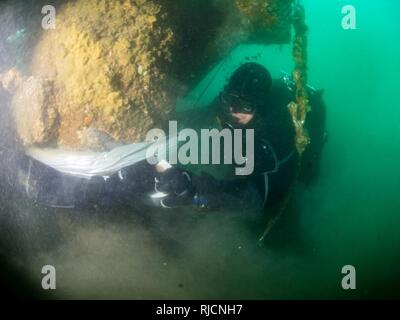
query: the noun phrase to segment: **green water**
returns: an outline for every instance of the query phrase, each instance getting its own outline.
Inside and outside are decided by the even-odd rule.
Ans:
[[[400,188],[400,114],[397,94],[399,86],[398,73],[400,69],[400,48],[396,40],[400,24],[397,15],[400,5],[397,1],[351,1],[357,12],[357,30],[344,30],[341,26],[341,9],[349,1],[310,1],[304,1],[309,29],[309,81],[315,87],[324,88],[327,107],[327,125],[330,141],[325,145],[320,180],[311,187],[302,191],[296,202],[298,219],[294,228],[289,221],[282,222],[272,236],[272,254],[264,259],[270,261],[249,272],[257,288],[252,287],[243,279],[245,286],[240,289],[253,297],[276,298],[391,297],[399,295],[400,283],[398,268],[400,239],[400,201],[398,196]],[[227,74],[245,57],[261,51],[263,55],[256,61],[266,65],[276,76],[280,70],[291,70],[290,46],[278,47],[245,46],[239,49],[222,68]],[[340,286],[342,266],[350,264],[355,266],[357,273],[357,291],[344,291]],[[224,77],[220,76],[208,92],[212,97],[222,86]],[[205,106],[212,99],[203,98]],[[201,85],[198,92],[202,92]]]
[[[179,244],[169,244],[132,219],[106,217],[97,215],[48,216],[44,213],[33,218],[34,208],[18,208],[19,215],[12,215],[11,219],[23,236],[17,247],[28,252],[23,259],[17,259],[18,269],[30,278],[33,287],[39,287],[41,265],[52,264],[57,268],[57,290],[50,297],[75,298],[224,298],[288,299],[377,298],[400,297],[399,261],[400,257],[400,112],[397,94],[399,93],[400,49],[398,42],[400,2],[395,0],[353,0],[349,1],[329,0],[305,0],[309,38],[309,82],[314,86],[325,90],[324,96],[327,106],[327,128],[330,136],[324,150],[320,176],[317,182],[308,188],[299,187],[292,207],[278,223],[261,247],[257,246],[257,237],[241,225],[221,217],[197,217],[194,222],[184,222],[179,213],[175,213],[169,226],[159,226],[170,231],[170,237]],[[289,46],[263,48],[251,45],[245,50],[265,52],[260,60],[276,77],[281,69],[289,71],[292,66]],[[350,3],[357,9],[357,30],[343,30],[341,26],[341,7]],[[356,269],[357,289],[345,291],[341,287],[343,265],[353,265]],[[223,85],[221,77],[206,94],[205,99]]]
[[[400,112],[398,108],[397,96],[400,48],[396,40],[400,24],[396,16],[400,6],[397,1],[351,1],[357,10],[357,30],[341,30],[339,10],[346,1],[305,1],[310,29],[310,81],[326,89],[325,97],[328,105],[328,120],[329,140],[324,155],[321,179],[308,194],[301,212],[304,229],[314,240],[318,254],[319,263],[315,265],[319,280],[315,281],[315,292],[322,289],[316,283],[324,284],[323,278],[332,279],[332,293],[344,296],[382,296],[398,294],[399,284],[398,276],[400,205],[398,194],[400,187]],[[335,289],[335,272],[344,264],[353,264],[359,272],[358,291],[347,294]]]
[[[400,201],[398,196],[400,188],[400,114],[397,94],[399,85],[398,74],[400,70],[400,49],[396,35],[400,26],[397,14],[400,8],[400,3],[396,1],[350,1],[357,10],[357,30],[344,30],[340,27],[341,9],[348,1],[310,1],[305,1],[309,29],[309,70],[310,82],[315,86],[324,88],[328,110],[327,117],[329,140],[325,147],[320,178],[316,184],[304,193],[300,210],[301,232],[314,246],[312,256],[297,256],[283,272],[278,272],[276,283],[280,283],[281,292],[272,295],[286,298],[299,297],[309,298],[318,296],[326,298],[337,297],[351,298],[356,297],[399,297],[399,247]],[[341,267],[346,264],[355,265],[357,272],[357,290],[350,292],[342,290],[339,284]]]

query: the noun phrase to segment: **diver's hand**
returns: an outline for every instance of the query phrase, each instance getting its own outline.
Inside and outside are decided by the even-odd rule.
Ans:
[[[182,197],[191,194],[193,188],[192,181],[191,177],[188,172],[174,167],[172,167],[163,172],[157,174],[155,181],[155,190],[158,192],[162,192],[175,197]]]

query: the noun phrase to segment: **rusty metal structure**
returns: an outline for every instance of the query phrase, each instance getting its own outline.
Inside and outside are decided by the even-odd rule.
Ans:
[[[57,9],[57,29],[41,32],[26,63],[27,71],[24,75],[13,69],[0,75],[0,82],[13,94],[12,107],[20,139],[26,147],[34,145],[55,146],[77,150],[93,147],[86,134],[88,128],[95,128],[105,132],[121,143],[143,141],[149,128],[162,127],[173,113],[176,99],[186,93],[193,83],[203,75],[204,71],[239,43],[246,42],[269,44],[281,44],[293,42],[293,58],[295,62],[293,77],[296,84],[296,99],[288,106],[296,129],[296,141],[298,152],[302,153],[310,141],[303,126],[309,109],[306,86],[307,78],[307,30],[303,8],[298,0],[118,0],[78,0],[74,1],[61,1]],[[29,102],[34,112],[23,112]],[[36,94],[30,96],[33,87]]]

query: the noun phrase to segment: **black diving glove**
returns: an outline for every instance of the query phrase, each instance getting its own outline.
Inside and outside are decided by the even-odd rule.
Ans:
[[[156,178],[155,187],[156,192],[162,192],[172,196],[178,196],[176,197],[186,196],[192,193],[193,188],[192,181],[191,177],[188,172],[182,170],[175,167],[172,167],[161,173],[157,174]]]
[[[166,208],[176,208],[186,206],[193,206],[203,210],[208,209],[216,209],[220,207],[222,201],[227,198],[223,196],[224,192],[223,183],[215,179],[210,175],[203,172],[199,175],[193,175],[183,170],[176,168],[171,168],[158,175],[156,179],[156,191],[165,193],[168,195],[163,199],[161,201],[161,205]]]
[[[160,201],[161,205],[166,208],[175,208],[179,207],[188,206],[192,204],[193,200],[193,192],[192,179],[189,173],[183,170],[173,167],[161,173],[158,173],[155,180],[155,191],[160,192],[167,194],[165,198]]]

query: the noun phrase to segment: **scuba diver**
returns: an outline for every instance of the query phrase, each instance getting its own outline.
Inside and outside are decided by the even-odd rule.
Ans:
[[[298,175],[300,161],[295,144],[295,129],[287,106],[295,97],[294,83],[287,75],[281,79],[273,80],[268,70],[258,63],[246,63],[236,70],[223,90],[208,108],[182,113],[178,117],[187,127],[191,127],[190,121],[209,121],[221,129],[254,129],[254,172],[248,176],[219,179],[205,172],[195,173],[178,166],[172,166],[163,160],[152,166],[144,156],[132,164],[118,160],[119,165],[107,171],[110,165],[104,164],[104,170],[95,170],[100,160],[108,157],[113,151],[122,161],[128,157],[126,153],[118,156],[119,152],[128,146],[115,147],[107,154],[103,154],[91,159],[89,167],[85,174],[71,174],[41,160],[40,156],[28,152],[19,171],[19,180],[25,194],[39,204],[59,208],[82,208],[128,206],[139,209],[148,206],[167,208],[195,207],[203,209],[244,211],[274,206],[288,194],[290,187]],[[321,153],[325,132],[325,108],[320,92],[309,87],[310,103],[313,110],[306,124],[311,140],[311,147],[304,153],[300,178],[313,176],[309,172],[316,171],[318,159]],[[71,162],[79,168],[79,163],[72,158]],[[146,146],[137,146],[139,151]]]
[[[236,176],[232,173],[229,178],[218,179],[202,170],[198,175],[173,167],[162,174],[158,189],[169,193],[179,186],[181,190],[188,190],[180,196],[174,196],[164,200],[164,205],[172,207],[187,204],[195,204],[205,208],[236,210],[252,210],[256,212],[265,207],[272,208],[282,202],[288,194],[291,187],[296,178],[306,184],[312,183],[318,173],[319,159],[326,139],[325,122],[325,105],[322,99],[322,90],[318,91],[308,85],[308,91],[311,109],[305,125],[310,135],[311,143],[303,154],[301,162],[295,144],[295,130],[288,106],[290,102],[295,100],[295,84],[288,75],[284,74],[282,78],[273,80],[268,70],[258,63],[245,63],[236,70],[222,91],[209,107],[180,114],[178,120],[191,128],[198,126],[197,122],[201,119],[205,126],[212,124],[215,128],[232,130],[239,129],[254,129],[254,172],[248,176]],[[187,172],[186,176],[181,174]]]

